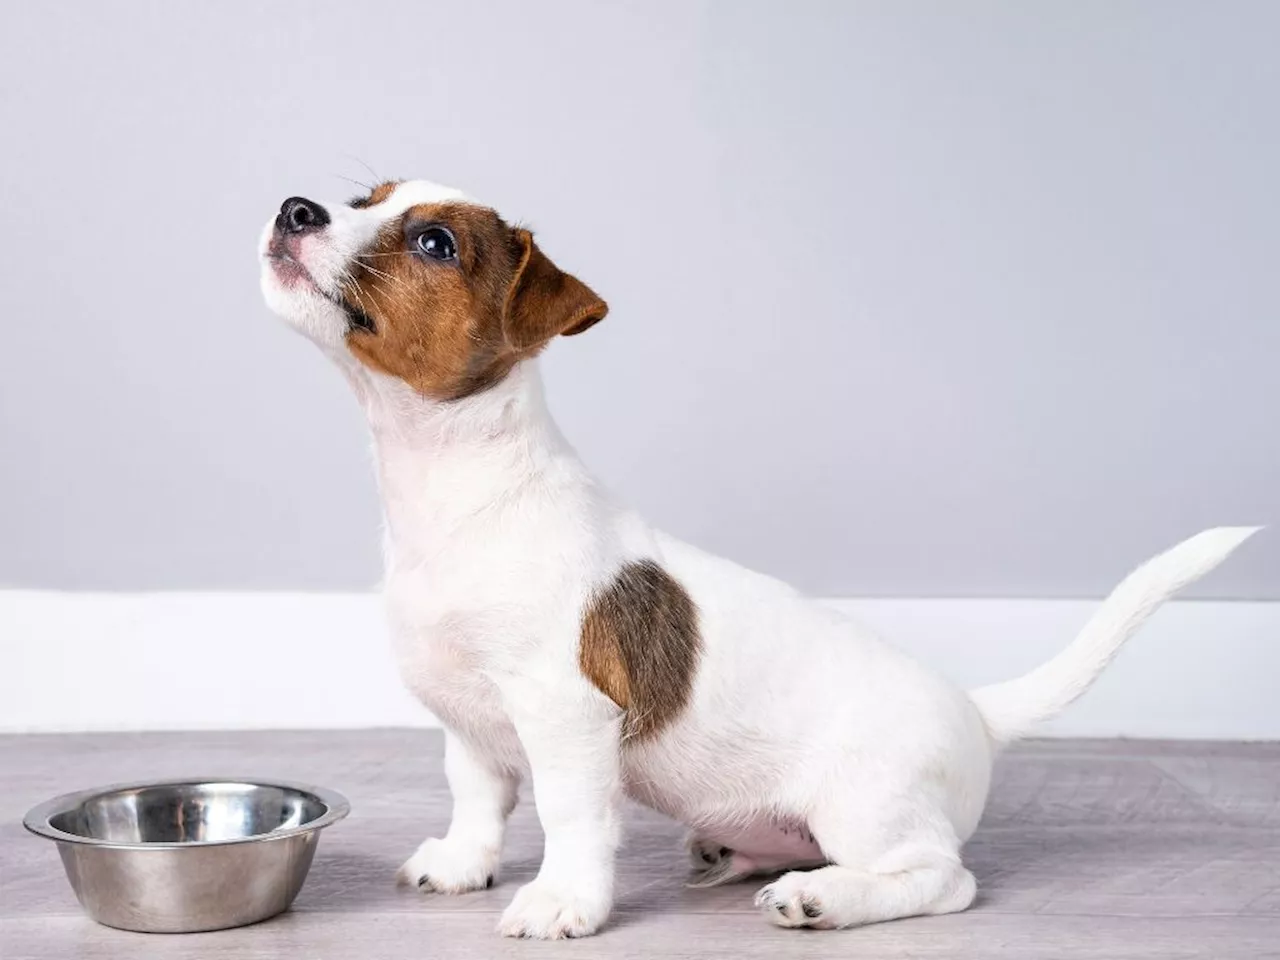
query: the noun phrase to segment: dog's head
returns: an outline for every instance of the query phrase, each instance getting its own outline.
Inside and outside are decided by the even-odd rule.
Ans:
[[[307,336],[331,350],[344,350],[367,367],[402,379],[424,396],[447,401],[471,395],[501,380],[517,361],[536,354],[554,336],[580,333],[605,317],[608,305],[583,283],[557,268],[536,246],[530,231],[507,224],[494,210],[472,202],[458,191],[424,181],[388,182],[345,204],[322,204],[299,197],[287,199],[265,229],[260,247],[263,292],[269,306]]]

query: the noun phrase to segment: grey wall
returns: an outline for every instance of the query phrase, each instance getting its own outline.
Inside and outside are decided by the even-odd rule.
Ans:
[[[0,583],[69,588],[362,588],[378,577],[378,511],[362,422],[341,381],[315,350],[280,327],[258,301],[255,244],[259,227],[286,194],[346,198],[367,171],[451,182],[536,226],[546,250],[611,300],[611,318],[589,335],[555,345],[545,366],[554,409],[586,458],[629,499],[674,532],[824,594],[1095,595],[1150,551],[1207,524],[1280,520],[1279,351],[1280,4],[1263,2],[859,3],[405,3],[9,3],[0,26],[0,330]],[[1280,597],[1280,532],[1272,532],[1205,588],[1222,596]]]

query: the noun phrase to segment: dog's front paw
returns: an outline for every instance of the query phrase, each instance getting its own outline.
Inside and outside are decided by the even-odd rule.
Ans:
[[[453,841],[432,838],[424,841],[397,873],[397,879],[400,884],[414,886],[423,891],[450,894],[458,894],[492,887],[496,881],[500,853],[494,848],[474,846]]]
[[[596,932],[607,918],[610,906],[608,895],[582,890],[567,890],[559,889],[543,881],[535,880],[520,889],[500,920],[498,929],[503,936],[539,939],[558,939],[588,936]]]

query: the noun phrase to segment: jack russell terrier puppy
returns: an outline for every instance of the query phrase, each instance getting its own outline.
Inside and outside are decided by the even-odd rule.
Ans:
[[[975,898],[975,880],[959,858],[982,813],[997,750],[1081,696],[1135,630],[1162,602],[1224,560],[1255,528],[1210,529],[1155,557],[1123,581],[1065,651],[1020,679],[961,691],[841,615],[787,586],[658,532],[608,494],[557,430],[544,403],[535,357],[554,337],[580,334],[606,317],[606,302],[542,253],[531,234],[452,188],[415,181],[386,183],[345,205],[290,198],[267,224],[261,243],[262,286],[268,305],[330,356],[351,384],[371,426],[385,511],[385,595],[399,666],[406,684],[446,727],[445,766],[454,804],[447,834],[424,841],[400,870],[401,880],[451,895],[489,887],[497,878],[505,824],[522,778],[530,777],[546,846],[538,877],[518,890],[498,926],[506,936],[556,938],[592,935],[609,917],[624,794],[688,825],[696,885],[782,872],[755,897],[767,920],[784,927],[836,928],[966,909]]]

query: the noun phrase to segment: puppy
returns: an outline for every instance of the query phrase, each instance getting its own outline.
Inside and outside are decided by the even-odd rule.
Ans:
[[[1128,637],[1166,598],[1218,565],[1253,529],[1209,529],[1150,561],[1122,582],[1067,650],[1024,677],[971,691],[960,691],[844,617],[783,584],[668,537],[613,500],[577,457],[547,415],[535,357],[553,338],[580,334],[607,316],[599,295],[549,260],[529,234],[458,191],[419,181],[387,183],[343,205],[290,198],[267,224],[261,241],[262,287],[269,306],[327,353],[347,378],[370,422],[385,510],[385,595],[398,663],[406,684],[446,727],[445,766],[454,804],[448,832],[422,843],[400,871],[402,880],[450,895],[491,886],[497,879],[505,825],[522,779],[529,776],[546,843],[539,875],[516,892],[498,927],[508,937],[559,938],[592,935],[610,915],[623,794],[689,825],[695,884],[718,884],[755,874],[783,872],[755,896],[764,917],[782,927],[836,928],[966,909],[976,884],[959,853],[980,819],[997,750],[1083,694]]]

